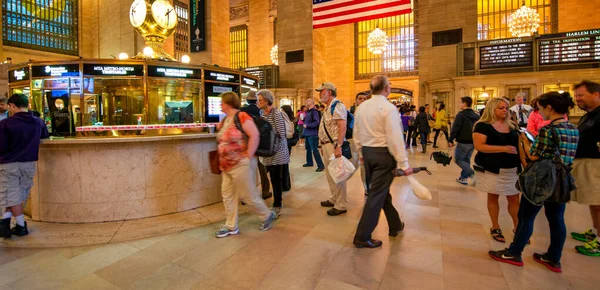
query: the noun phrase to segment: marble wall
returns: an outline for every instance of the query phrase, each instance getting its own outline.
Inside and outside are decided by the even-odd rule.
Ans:
[[[221,201],[220,188],[221,177],[210,172],[208,152],[216,148],[215,138],[210,138],[141,142],[81,144],[45,144],[41,146],[36,180],[31,196],[31,214],[33,219],[40,221],[74,223],[125,220],[175,213],[219,202]]]

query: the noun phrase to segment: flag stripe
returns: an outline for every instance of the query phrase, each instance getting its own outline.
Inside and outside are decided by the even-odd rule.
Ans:
[[[372,11],[389,8],[396,7],[403,7],[404,10],[406,5],[398,6],[398,2],[388,2],[388,3],[371,6],[359,8],[351,8],[351,10],[348,9],[337,12],[319,15],[313,17],[313,21],[315,21],[347,15],[349,14],[349,12],[354,14],[356,13],[360,13]],[[410,5],[407,6],[410,8]]]
[[[385,13],[380,14],[376,14],[364,17],[358,18],[351,18],[334,22],[328,22],[321,24],[317,24],[313,25],[313,29],[323,28],[328,27],[346,24],[358,22],[356,21],[363,21],[376,19],[405,14],[409,13],[413,10],[409,9],[405,9],[407,10],[403,10]]]
[[[313,1],[313,27],[314,29],[374,19],[404,14],[410,13],[412,10],[411,0],[334,0],[325,2],[319,1]]]
[[[374,0],[347,0],[343,1],[332,1],[335,3],[329,4],[319,4],[313,5],[313,13],[319,12],[331,9],[336,9],[342,7],[350,6],[360,4],[367,2],[374,2]],[[393,0],[396,1],[398,0]]]

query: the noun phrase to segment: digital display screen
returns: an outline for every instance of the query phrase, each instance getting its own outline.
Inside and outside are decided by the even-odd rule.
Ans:
[[[29,68],[27,67],[23,68],[14,70],[10,70],[8,71],[9,75],[9,82],[15,82],[29,80]]]
[[[244,77],[242,77],[242,82],[243,84],[248,86],[257,87],[258,85],[258,81],[255,79]]]
[[[220,97],[209,96],[208,99],[208,115],[215,116],[217,116],[223,114],[222,110],[221,109],[221,105],[222,101]]]
[[[226,82],[239,83],[240,79],[240,75],[238,74],[233,74],[215,71],[205,70],[204,73],[204,79],[213,81]]]
[[[540,65],[550,65],[600,61],[600,29],[590,30],[549,35],[540,36],[539,43]]]
[[[66,76],[76,77],[80,75],[79,70],[79,64],[71,64],[67,65],[58,65],[36,66],[32,66],[32,76],[35,77],[68,77]]]
[[[492,41],[490,41],[489,46],[484,46],[480,47],[480,69],[486,69],[507,68],[528,66],[532,66],[533,54],[533,41],[524,41],[520,38],[515,38],[513,39],[507,39]]]
[[[148,65],[148,76],[155,77],[164,77],[181,78],[200,79],[201,75],[201,70],[197,69],[186,68],[170,67],[164,67],[152,66]]]
[[[115,65],[93,64],[84,64],[84,74],[87,75],[115,76],[144,76],[143,65]]]

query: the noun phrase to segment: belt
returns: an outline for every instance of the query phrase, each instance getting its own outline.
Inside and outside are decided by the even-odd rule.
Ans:
[[[323,142],[325,141],[320,141],[319,145],[320,144],[321,145],[332,144],[330,143],[332,142],[328,141]]]

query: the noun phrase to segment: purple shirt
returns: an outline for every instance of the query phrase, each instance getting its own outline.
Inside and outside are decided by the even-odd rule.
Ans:
[[[312,108],[306,112],[306,116],[304,121],[304,125],[306,125],[306,127],[303,132],[303,136],[309,137],[310,136],[317,136],[318,134],[318,130],[320,122],[320,115],[318,111],[316,109]]]
[[[409,125],[408,123],[411,117],[412,116],[408,116],[402,115],[401,117],[402,123],[404,128],[408,127]]]
[[[34,116],[32,112],[19,112],[8,118],[0,121],[0,164],[19,162],[30,162],[38,160],[40,140],[49,137],[48,131],[44,123],[41,119]]]

